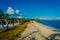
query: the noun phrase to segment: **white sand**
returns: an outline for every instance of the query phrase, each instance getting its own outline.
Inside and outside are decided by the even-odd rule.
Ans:
[[[28,25],[27,28],[21,33],[21,37],[17,38],[17,40],[19,40],[24,38],[24,40],[31,40],[34,37],[36,40],[45,40],[45,37],[49,37],[51,34],[54,34],[54,33],[60,33],[60,32],[53,31],[52,28],[48,28],[48,27],[46,27],[45,25],[40,24],[34,21],[31,21]],[[33,33],[34,31],[37,31],[37,32]],[[25,38],[24,37],[25,37]]]

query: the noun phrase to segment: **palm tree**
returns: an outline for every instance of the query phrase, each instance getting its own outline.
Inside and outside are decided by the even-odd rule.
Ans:
[[[7,27],[6,25],[6,30],[8,30],[8,25],[9,19],[8,21],[9,15],[10,14],[6,14],[5,16]]]
[[[1,9],[0,11],[0,19],[2,19],[4,15],[3,11]]]
[[[4,14],[2,10],[0,10],[0,14],[1,24],[4,29],[3,18],[4,20]]]
[[[21,18],[18,19],[19,24],[21,24]]]
[[[15,21],[13,17],[13,28],[14,26],[14,21]]]
[[[11,18],[13,27],[14,27],[15,23],[15,18]]]

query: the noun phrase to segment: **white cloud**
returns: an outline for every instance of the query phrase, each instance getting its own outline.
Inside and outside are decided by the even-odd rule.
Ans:
[[[17,8],[16,13],[16,14],[20,14],[18,13],[20,12]]]
[[[22,18],[22,16],[18,16],[17,18]]]
[[[8,7],[7,12],[9,14],[14,14],[14,9],[11,8],[13,7]]]

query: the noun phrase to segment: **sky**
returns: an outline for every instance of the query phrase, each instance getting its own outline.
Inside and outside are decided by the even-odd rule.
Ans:
[[[10,14],[10,17],[17,17],[21,18],[22,17],[31,18],[35,18],[48,19],[60,19],[60,0],[0,0],[0,9],[3,10],[4,13],[6,13]]]

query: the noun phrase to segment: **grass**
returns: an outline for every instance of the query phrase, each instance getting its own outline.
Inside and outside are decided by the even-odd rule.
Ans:
[[[26,27],[28,23],[27,21],[26,23],[24,23],[15,27],[14,29],[11,29],[0,33],[0,40],[15,40],[15,39],[18,34],[19,33],[23,31]]]

